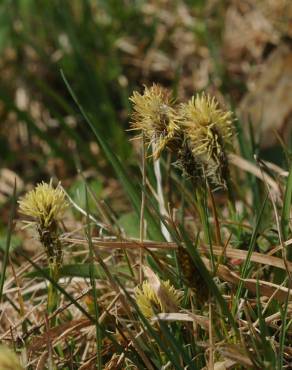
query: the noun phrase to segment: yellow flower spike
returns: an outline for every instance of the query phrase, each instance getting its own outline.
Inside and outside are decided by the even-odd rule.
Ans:
[[[7,347],[2,345],[0,347],[0,369],[3,370],[23,370],[23,368],[20,364],[18,357],[14,352]]]
[[[29,226],[34,226],[39,234],[39,239],[45,250],[47,256],[50,276],[53,280],[58,281],[62,264],[63,258],[62,244],[60,238],[59,221],[61,220],[68,205],[65,199],[65,194],[60,184],[54,188],[51,180],[49,184],[43,182],[37,185],[34,190],[32,190],[25,195],[19,202],[19,210],[21,214],[31,217],[29,221],[23,221]],[[57,308],[59,303],[59,295],[55,285],[51,283],[48,286],[48,294],[47,305],[49,314],[53,313]],[[56,316],[51,319],[51,325],[55,326],[56,320]]]
[[[44,228],[49,228],[53,222],[55,222],[61,219],[68,205],[65,199],[65,194],[60,185],[60,183],[55,189],[52,184],[51,180],[49,184],[43,182],[37,185],[36,188],[27,193],[19,202],[19,210],[21,214],[31,217],[33,221],[25,221],[30,226],[37,225]]]
[[[152,156],[156,159],[160,156],[161,152],[167,147],[171,148],[178,137],[179,127],[177,123],[176,113],[174,107],[174,100],[172,99],[170,91],[158,85],[154,84],[149,88],[145,86],[143,95],[135,91],[130,99],[133,104],[132,125],[132,130],[137,130],[142,132],[145,136],[146,141],[150,144],[155,143],[155,150]]]
[[[136,287],[135,292],[135,296],[137,304],[142,313],[145,317],[149,319],[155,315],[155,313],[169,312],[167,308],[162,300],[155,291],[154,289],[148,281],[144,281],[141,287]],[[178,306],[182,298],[182,293],[174,288],[169,281],[162,281],[161,284],[166,293],[169,299],[171,299],[173,305]]]
[[[43,182],[39,184],[32,190],[27,193],[19,202],[19,209],[20,213],[29,217],[31,219],[23,222],[26,223],[26,227],[35,227],[39,233],[39,238],[47,253],[49,265],[52,267],[52,271],[57,271],[62,264],[62,247],[59,238],[59,227],[58,223],[61,219],[68,205],[65,199],[65,194],[60,185],[54,188],[51,180],[49,184]],[[57,272],[52,275],[57,276]]]
[[[204,93],[200,95],[198,94],[187,103],[180,106],[180,123],[185,132],[188,139],[190,148],[194,156],[198,158],[202,163],[204,171],[206,176],[212,179],[212,181],[221,185],[225,182],[224,174],[227,170],[227,158],[225,150],[232,145],[232,138],[234,135],[233,120],[233,116],[231,112],[222,110],[214,97],[212,98]]]

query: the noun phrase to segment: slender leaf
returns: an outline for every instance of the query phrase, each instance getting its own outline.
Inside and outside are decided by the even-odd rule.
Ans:
[[[103,150],[107,158],[112,165],[126,192],[130,199],[137,214],[141,213],[140,212],[140,195],[137,189],[134,185],[119,159],[112,151],[109,146],[100,133],[97,128],[89,118],[82,107],[77,98],[65,76],[61,70],[62,77],[74,101],[78,107],[82,115],[94,133],[97,139],[99,144]],[[155,219],[151,215],[149,211],[146,206],[145,211],[145,218],[148,224],[148,232],[151,237],[155,240],[161,240],[162,238],[160,228]]]
[[[0,278],[0,303],[2,299],[2,297],[4,284],[7,265],[8,263],[8,259],[11,241],[13,229],[13,222],[15,214],[16,204],[16,181],[14,184],[14,188],[13,192],[12,201],[11,211],[10,211],[8,228],[7,230],[6,245],[2,267],[1,277]]]

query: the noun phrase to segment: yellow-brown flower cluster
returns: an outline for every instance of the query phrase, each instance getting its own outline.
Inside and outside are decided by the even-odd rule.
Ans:
[[[223,111],[219,106],[218,102],[204,93],[200,95],[198,94],[185,104],[181,104],[180,111],[180,119],[181,125],[188,139],[190,149],[195,157],[199,160],[207,177],[216,184],[223,185],[225,180],[224,178],[227,164],[226,149],[230,148],[232,144],[232,138],[234,134],[233,123],[233,117],[231,111]]]
[[[158,85],[155,84],[150,88],[145,87],[143,95],[135,91],[130,99],[132,101],[134,112],[132,116],[132,129],[140,131],[144,134],[145,138],[149,144],[154,144],[155,148],[153,156],[156,160],[160,156],[161,152],[167,147],[171,148],[178,135],[179,127],[176,121],[176,112],[174,108],[174,100],[172,99],[170,91]]]
[[[221,109],[217,101],[204,93],[192,97],[190,101],[179,106],[175,105],[171,97],[170,91],[154,84],[149,90],[146,86],[143,95],[135,92],[130,99],[133,103],[133,129],[141,131],[148,142],[152,142],[156,143],[156,149],[154,152],[154,158],[157,159],[165,148],[171,149],[178,157],[177,162],[186,174],[196,180],[200,177],[206,178],[212,183],[218,185],[224,185],[228,171],[227,157],[226,152],[231,146],[232,138],[234,134],[233,123],[233,116],[231,112]]]
[[[55,188],[53,187],[52,181],[48,184],[43,182],[37,185],[36,188],[27,193],[19,202],[19,209],[20,213],[31,218],[23,222],[26,223],[26,227],[32,226],[36,228],[38,232],[40,241],[44,247],[48,257],[49,264],[57,269],[59,268],[62,262],[62,253],[61,244],[59,238],[59,226],[58,224],[62,217],[68,205],[65,199],[65,194],[60,184]]]
[[[143,315],[148,319],[154,316],[155,314],[165,312],[169,312],[166,304],[157,293],[148,281],[144,281],[141,286],[135,289],[135,295],[137,304]],[[182,297],[182,293],[174,288],[176,287],[171,285],[169,281],[161,281],[161,285],[165,292],[164,296],[167,296],[172,305],[179,306]]]
[[[32,219],[27,222],[28,226],[39,225],[45,228],[49,228],[53,222],[55,222],[61,219],[68,205],[65,199],[65,194],[60,185],[54,188],[51,181],[49,184],[42,182],[24,196],[19,202],[19,210],[21,214],[28,216]]]

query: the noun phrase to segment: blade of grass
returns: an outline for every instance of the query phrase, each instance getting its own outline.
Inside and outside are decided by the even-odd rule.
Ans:
[[[284,309],[280,308],[281,314],[281,318],[282,322],[280,335],[279,346],[278,362],[278,366],[277,368],[278,370],[282,370],[283,369],[284,355],[285,341],[286,337],[286,333],[288,329],[291,324],[292,320],[289,321],[288,325],[285,323],[287,322],[288,306],[289,301],[290,289],[289,290],[287,296],[287,298],[285,304]]]
[[[9,258],[9,252],[13,227],[13,222],[15,214],[16,206],[16,181],[15,179],[13,193],[11,200],[12,198],[12,204],[9,217],[9,221],[6,240],[6,247],[4,252],[4,256],[2,265],[2,269],[0,281],[0,301],[1,303],[4,285],[6,270]]]
[[[285,241],[288,240],[290,233],[290,229],[289,225],[290,221],[290,212],[292,201],[292,165],[291,165],[286,185],[284,198],[281,219],[281,224],[282,234]],[[290,248],[286,248],[287,252],[287,257],[288,261],[292,261],[292,249]]]
[[[102,338],[100,328],[98,324],[99,317],[100,315],[97,298],[97,293],[94,272],[94,257],[92,241],[91,236],[91,231],[89,213],[88,194],[86,184],[84,184],[85,188],[86,209],[87,217],[86,221],[87,225],[86,236],[88,241],[89,249],[89,257],[90,265],[89,263],[90,281],[91,285],[93,294],[95,323],[96,331],[97,358],[96,369],[101,370],[102,368],[102,359],[101,355],[102,345]]]
[[[123,186],[138,216],[140,213],[140,207],[141,205],[139,193],[134,185],[130,179],[130,176],[126,172],[122,164],[116,155],[111,150],[109,146],[88,116],[79,102],[64,74],[62,70],[61,72],[62,78],[73,100],[79,109],[83,117],[95,135],[97,139],[99,144],[103,150],[107,158],[113,167]],[[148,231],[150,236],[155,240],[161,240],[163,237],[159,226],[153,218],[147,208],[145,206],[144,214],[148,224]]]
[[[260,296],[259,280],[257,276],[256,293],[256,299],[257,315],[259,322],[260,331],[259,334],[261,338],[261,343],[263,350],[264,355],[265,357],[265,361],[268,361],[270,365],[274,366],[274,360],[275,358],[273,349],[270,343],[270,342],[266,339],[270,337],[270,334],[269,329],[263,316],[263,311],[261,301],[260,299],[261,295]]]
[[[235,313],[238,305],[239,300],[241,296],[243,288],[243,283],[244,285],[243,279],[247,278],[251,260],[251,257],[255,247],[258,234],[258,232],[264,210],[267,202],[268,196],[268,194],[266,194],[265,198],[259,213],[258,213],[255,226],[252,233],[251,240],[249,246],[248,252],[241,271],[241,277],[242,279],[239,284],[237,290],[233,303],[232,312]]]

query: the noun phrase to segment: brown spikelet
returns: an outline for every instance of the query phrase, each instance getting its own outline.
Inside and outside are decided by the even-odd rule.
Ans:
[[[183,277],[185,284],[188,286],[194,291],[198,305],[199,306],[203,306],[206,302],[208,300],[209,290],[207,285],[197,269],[191,257],[186,249],[179,245],[178,250],[178,261]]]

